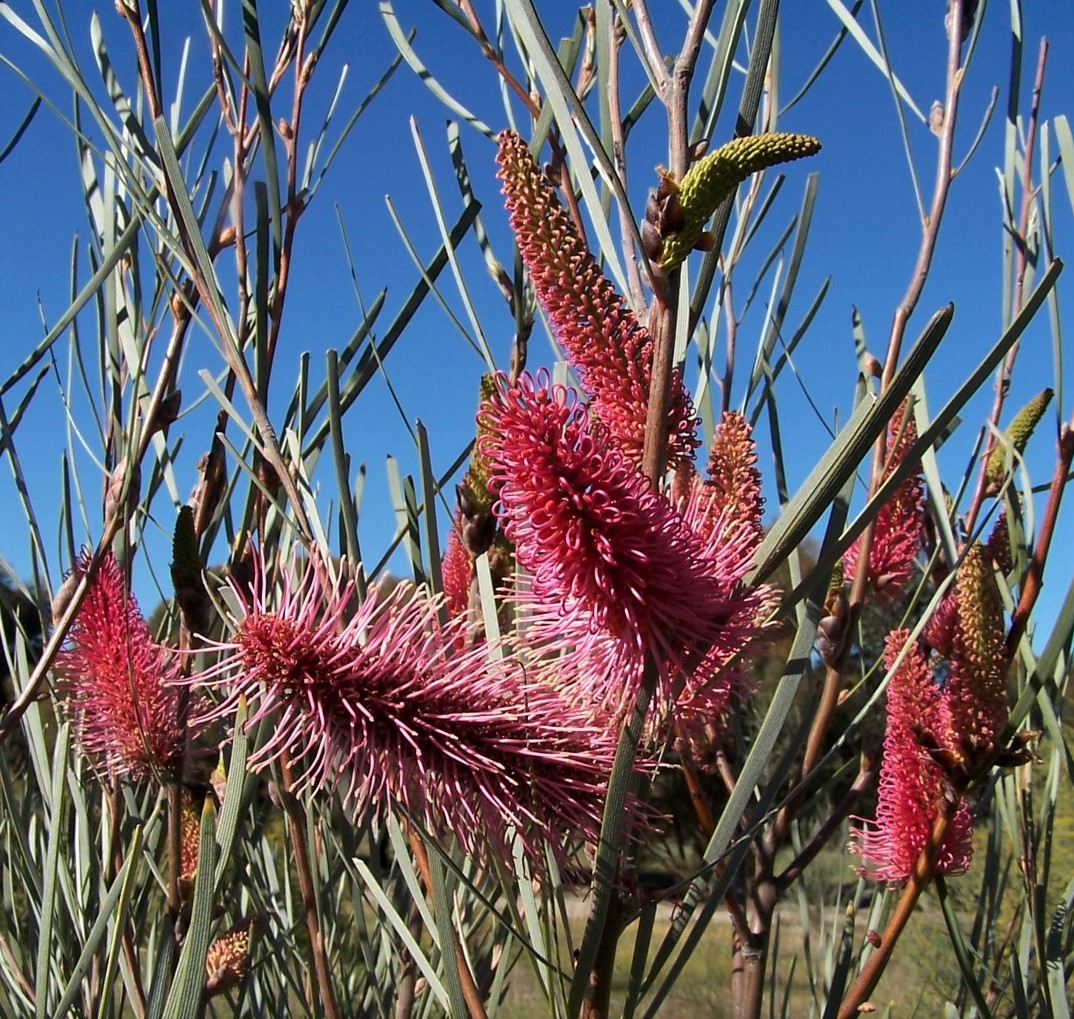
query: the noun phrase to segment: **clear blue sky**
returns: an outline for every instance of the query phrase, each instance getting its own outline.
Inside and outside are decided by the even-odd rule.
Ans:
[[[823,308],[794,359],[802,381],[825,419],[821,421],[787,377],[780,407],[793,489],[827,446],[825,427],[849,411],[857,372],[850,328],[851,307],[859,308],[871,349],[881,355],[895,305],[907,287],[921,232],[889,85],[849,39],[809,94],[780,120],[780,128],[815,133],[825,149],[813,162],[788,167],[786,185],[757,250],[764,253],[797,208],[808,171],[822,175],[807,258],[788,321],[796,324],[825,276],[834,278]],[[325,349],[343,346],[361,318],[338,223],[347,231],[362,299],[389,288],[380,334],[418,278],[387,212],[390,198],[420,253],[427,258],[439,244],[409,118],[421,133],[449,217],[460,209],[445,143],[446,111],[408,68],[402,67],[359,122],[300,228],[294,277],[270,410],[281,416],[301,351],[310,351],[312,378],[323,377]],[[996,169],[1002,157],[1010,49],[1009,6],[992,0],[963,95],[957,150],[960,158],[973,138],[995,84],[1000,98],[979,150],[953,188],[934,271],[909,333],[912,339],[932,312],[951,300],[956,306],[955,324],[927,378],[931,406],[938,407],[1001,331],[1001,212]],[[0,171],[7,201],[0,240],[0,301],[5,309],[0,376],[5,379],[67,305],[73,236],[81,233],[80,280],[86,280],[85,221],[73,142],[55,115],[43,109]],[[407,420],[421,419],[430,431],[438,470],[452,462],[472,429],[476,382],[484,366],[431,298],[388,361],[387,368]],[[394,6],[402,26],[417,28],[415,46],[435,76],[493,130],[506,125],[496,75],[465,36],[427,0],[399,0]],[[407,472],[416,469],[412,446],[383,382],[378,379],[347,418],[352,461],[369,464],[360,531],[367,560],[377,559],[395,527],[386,506],[384,457],[392,452]],[[391,59],[394,48],[374,3],[353,2],[319,69],[308,110],[320,112],[345,63],[349,68],[331,138]],[[895,67],[920,110],[942,96],[945,47],[942,0],[884,4],[886,40]],[[61,455],[68,440],[57,384],[50,377],[16,440],[54,565],[58,560],[56,507]],[[1074,24],[1068,0],[1038,0],[1025,5],[1022,113],[1026,111],[1040,36],[1047,30],[1051,44],[1041,119],[1074,114]],[[781,98],[794,94],[834,37],[839,23],[824,0],[783,4]],[[510,261],[510,241],[494,175],[492,143],[464,125],[462,140],[487,229],[501,260]],[[460,253],[487,340],[501,366],[506,364],[513,324],[471,237]],[[1025,339],[1009,405],[1013,409],[1054,379],[1048,319],[1042,314]],[[30,72],[65,116],[72,104],[55,74],[0,20],[0,52]],[[0,554],[25,573],[29,554],[7,462],[0,469],[0,511],[5,525]],[[965,413],[968,423],[941,459],[946,474],[960,477],[993,394],[987,388]],[[178,492],[184,499],[195,481],[194,464],[209,442],[208,408],[187,418]],[[645,134],[630,155],[632,202],[640,212],[654,165],[667,158],[655,134]],[[30,93],[7,68],[0,68],[0,142],[7,142],[30,102]],[[1060,170],[1053,184],[1057,254],[1074,261],[1074,218]],[[109,3],[99,8],[106,41],[125,83],[133,82],[127,32]],[[931,192],[936,139],[910,115],[907,124],[926,200]],[[197,368],[217,368],[216,356],[204,336],[194,336],[184,367],[184,396],[195,395]],[[97,538],[100,480],[88,456],[79,453],[78,463],[92,513],[81,540]],[[89,5],[71,4],[69,26],[88,78],[94,75],[88,40]],[[1052,600],[1063,593],[1074,562],[1061,532],[1046,588]],[[1044,483],[1051,475],[1053,443],[1045,430],[1029,450],[1034,482]],[[748,351],[762,330],[770,276],[739,329]],[[682,28],[677,5],[662,7],[661,40],[669,51]],[[570,30],[571,5],[548,2],[550,35]],[[205,51],[199,24],[192,21],[191,75],[205,74]],[[551,363],[540,325],[531,344],[530,366]],[[440,283],[454,313],[465,323],[462,303],[446,273]],[[74,415],[95,455],[100,448],[84,408]],[[323,511],[335,491],[330,471],[320,471]],[[61,377],[67,377],[68,345],[63,339],[54,348]],[[165,80],[175,86],[181,53],[168,53]],[[1061,307],[1070,307],[1074,267],[1060,283]],[[870,38],[877,36],[867,5],[860,20]],[[149,550],[166,565],[163,543],[150,541]],[[728,111],[716,140],[729,136],[733,125]],[[178,40],[187,28],[169,23],[168,38]],[[24,386],[4,399],[10,414]],[[83,315],[84,336],[94,336],[92,319]],[[1058,410],[1069,418],[1074,390]],[[14,3],[28,21],[30,3]]]

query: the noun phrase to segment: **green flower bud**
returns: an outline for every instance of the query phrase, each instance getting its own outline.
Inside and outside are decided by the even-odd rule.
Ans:
[[[1043,416],[1053,396],[1053,390],[1046,388],[1023,407],[1011,422],[1005,433],[1005,441],[996,445],[990,454],[986,469],[987,495],[996,494],[1000,489],[1006,476],[1008,466],[1007,453],[1008,447],[1013,448],[1016,454],[1022,454],[1036,426]]]
[[[675,230],[668,229],[673,223],[666,224],[664,241],[659,262],[665,272],[679,265],[702,238],[703,225],[723,201],[739,184],[754,173],[768,167],[816,154],[821,148],[820,142],[811,136],[786,133],[766,133],[736,138],[708,154],[689,169],[678,186],[675,219],[683,225]],[[661,183],[666,189],[669,176],[664,172]]]

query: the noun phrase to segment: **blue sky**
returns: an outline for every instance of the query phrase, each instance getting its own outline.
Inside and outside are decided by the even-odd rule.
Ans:
[[[825,146],[818,158],[786,168],[786,184],[756,247],[763,255],[798,207],[808,172],[820,174],[819,197],[805,262],[788,322],[796,323],[826,276],[833,278],[824,306],[794,358],[800,384],[785,378],[780,410],[792,490],[827,445],[826,428],[850,410],[856,376],[850,310],[858,308],[871,350],[882,355],[893,310],[907,287],[921,231],[889,84],[848,39],[808,95],[780,119],[779,128],[817,134]],[[270,408],[281,414],[303,351],[310,352],[312,378],[323,378],[325,349],[344,345],[362,317],[341,234],[345,229],[361,299],[368,304],[383,286],[389,291],[378,334],[392,318],[418,278],[388,213],[390,200],[423,258],[440,244],[413,134],[419,131],[448,217],[461,208],[445,143],[447,112],[408,68],[402,67],[360,120],[300,227],[294,278]],[[933,311],[950,301],[957,307],[954,325],[927,376],[930,406],[938,407],[1002,330],[1001,208],[998,178],[1009,89],[1010,8],[992,0],[963,94],[955,159],[966,152],[996,85],[1000,99],[976,154],[954,185],[932,275],[908,334],[912,340]],[[85,221],[73,142],[58,117],[43,109],[0,171],[7,200],[0,244],[0,300],[5,310],[0,379],[8,376],[66,306],[74,234],[82,233],[81,280],[85,280]],[[386,369],[405,418],[426,423],[437,469],[446,468],[471,433],[476,385],[484,364],[431,298],[390,357]],[[412,444],[384,380],[376,380],[348,417],[347,440],[353,461],[369,465],[359,530],[367,560],[377,559],[395,529],[386,502],[385,455],[394,454],[405,472],[416,469]],[[401,25],[418,29],[414,46],[443,85],[494,130],[506,124],[495,72],[461,31],[428,0],[399,0],[393,5]],[[393,43],[374,4],[352,3],[317,72],[308,110],[320,112],[348,64],[332,137],[393,56]],[[943,2],[912,0],[883,6],[885,35],[894,66],[920,110],[943,96]],[[68,439],[57,383],[50,377],[15,439],[54,566],[58,566],[57,497],[61,455]],[[1067,0],[1040,0],[1025,6],[1021,112],[1026,112],[1040,36],[1047,30],[1051,46],[1041,119],[1074,114],[1074,25]],[[779,93],[785,102],[806,78],[839,29],[827,2],[784,3]],[[493,144],[465,124],[460,135],[486,227],[499,259],[511,263],[510,241],[494,175]],[[459,252],[477,312],[495,359],[506,366],[513,324],[471,237]],[[1042,314],[1025,337],[1009,401],[1011,412],[1055,378],[1048,318]],[[666,160],[655,115],[651,130],[639,131],[630,154],[632,204],[639,213],[656,164]],[[0,21],[0,52],[31,73],[64,115],[71,103],[59,79]],[[6,525],[0,553],[23,573],[29,554],[7,462],[0,470],[0,504]],[[987,388],[965,413],[967,424],[940,457],[946,474],[960,478],[993,395]],[[186,442],[179,461],[179,491],[184,499],[195,479],[194,464],[209,442],[209,406],[184,418]],[[30,93],[7,68],[0,68],[0,141],[7,141],[29,104]],[[909,114],[907,125],[926,202],[932,190],[935,137]],[[1053,184],[1056,253],[1071,258],[1074,218],[1060,170]],[[125,82],[133,82],[127,32],[108,4],[99,12],[107,43]],[[186,357],[184,393],[191,398],[199,367],[216,368],[215,354],[205,336],[195,336]],[[1050,602],[1063,593],[1073,565],[1061,531],[1045,591]],[[1034,482],[1049,480],[1053,458],[1050,419],[1029,450]],[[763,328],[770,273],[739,329],[748,352]],[[70,28],[88,77],[94,74],[88,45],[88,6],[71,5]],[[191,74],[205,72],[204,44],[195,24],[165,24],[169,39],[192,34]],[[544,4],[552,37],[569,32],[573,16],[569,4]],[[682,30],[678,5],[666,4],[658,27],[667,50]],[[97,507],[100,477],[84,452],[77,459],[90,506]],[[552,355],[539,324],[531,343],[530,366],[549,365]],[[466,323],[463,304],[447,273],[440,282],[453,313]],[[323,511],[335,493],[330,470],[318,473]],[[101,518],[95,507],[77,539],[93,541]],[[177,81],[180,51],[167,53],[165,81]],[[54,347],[61,375],[66,374],[66,339]],[[867,3],[859,19],[871,39],[876,33]],[[716,142],[731,135],[730,110],[718,125]],[[1060,281],[1061,307],[1069,306],[1070,277]],[[4,399],[9,414],[25,387],[18,387]],[[1069,418],[1072,398],[1067,394],[1057,411]],[[84,335],[93,336],[93,319],[83,316]],[[74,418],[92,433],[83,407]],[[1070,507],[1060,526],[1070,532]]]

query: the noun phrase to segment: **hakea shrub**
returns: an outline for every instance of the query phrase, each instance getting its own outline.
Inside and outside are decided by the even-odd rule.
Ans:
[[[389,595],[374,590],[359,604],[344,561],[336,578],[320,555],[283,568],[279,593],[271,579],[274,573],[258,555],[252,594],[242,599],[243,611],[230,641],[213,645],[220,654],[218,663],[191,681],[224,694],[203,720],[232,717],[242,697],[250,704],[249,729],[272,717],[275,734],[250,758],[250,767],[260,770],[281,757],[289,762],[295,793],[340,792],[356,814],[403,812],[437,836],[453,835],[462,847],[478,858],[507,850],[516,832],[535,854],[544,838],[561,851],[570,838],[597,838],[605,789],[615,750],[615,734],[596,711],[578,706],[551,682],[534,679],[509,655],[493,656],[485,645],[464,647],[465,619],[446,620],[443,601],[401,584]]]
[[[536,295],[569,362],[590,399],[592,412],[599,417],[630,463],[641,462],[652,371],[653,345],[651,336],[605,276],[521,138],[507,130],[499,135],[498,164],[512,229]],[[697,423],[692,404],[679,373],[674,374],[667,420],[667,462],[671,470],[692,462],[697,445]]]
[[[534,378],[524,373],[513,385],[504,375],[478,416],[489,437],[482,441],[492,487],[497,494],[496,514],[524,572],[516,584],[523,640],[554,656],[574,687],[617,715],[633,705],[647,664],[658,673],[657,701],[662,711],[672,709],[686,688],[698,697],[725,663],[764,635],[763,617],[772,603],[769,589],[746,590],[740,583],[756,548],[756,522],[730,505],[718,507],[717,493],[700,484],[679,508],[656,490],[569,386],[553,385],[544,371]]]
[[[1008,717],[1006,678],[1009,661],[1005,648],[1003,612],[992,569],[982,545],[974,543],[966,552],[954,584],[926,626],[922,641],[905,648],[910,634],[900,630],[888,635],[884,665],[893,670],[887,693],[887,724],[875,827],[859,829],[852,837],[852,848],[864,859],[863,873],[882,881],[905,881],[927,840],[944,798],[960,798],[994,753]],[[961,799],[934,867],[934,873],[959,873],[969,865],[971,847],[969,806]]]
[[[102,780],[114,780],[125,777],[135,781],[172,774],[181,761],[187,738],[180,710],[182,694],[172,683],[180,674],[179,659],[170,650],[154,642],[114,554],[109,550],[103,557],[73,621],[65,648],[56,656],[55,685],[64,715],[70,720],[76,744]],[[92,555],[84,550],[72,570],[72,579],[78,581],[88,572]]]

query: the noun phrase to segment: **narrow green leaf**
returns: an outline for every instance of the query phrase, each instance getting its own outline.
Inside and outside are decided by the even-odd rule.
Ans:
[[[142,854],[142,826],[137,826],[134,831],[122,865],[107,893],[100,901],[97,916],[78,960],[70,974],[70,978],[59,1003],[51,1014],[51,1019],[64,1019],[74,1003],[83,992],[83,983],[110,924],[122,924],[126,922],[126,913],[117,908],[121,902],[129,903],[128,878],[135,877],[129,873],[138,870]]]
[[[205,980],[205,961],[211,938],[215,900],[215,874],[218,863],[215,816],[211,797],[207,797],[202,812],[199,845],[198,867],[195,880],[189,927],[186,932],[175,976],[164,1011],[164,1019],[199,1019]]]
[[[43,1019],[48,1015],[50,977],[52,976],[53,930],[60,853],[67,848],[66,805],[62,792],[69,762],[70,728],[64,723],[58,735],[56,752],[53,756],[52,813],[48,820],[48,843],[43,878],[35,992],[36,1016]]]
[[[914,102],[909,93],[887,61],[857,22],[854,16],[841,0],[827,0],[829,6],[865,55],[891,83],[897,94],[921,123],[926,123],[926,118]]]
[[[219,888],[227,867],[233,856],[233,849],[242,810],[257,784],[257,779],[247,773],[247,763],[251,747],[250,735],[247,731],[248,704],[242,696],[234,718],[226,787],[215,834],[218,858],[213,879],[213,888]]]
[[[437,1000],[441,1008],[446,1010],[449,1006],[448,994],[430,960],[422,950],[410,931],[406,922],[386,896],[379,882],[362,858],[356,858],[353,863],[365,883],[369,895],[409,952],[428,983],[430,990]]]
[[[507,0],[507,8],[513,24],[523,39],[543,84],[565,147],[575,171],[575,176],[585,204],[590,214],[596,239],[595,248],[604,258],[607,271],[622,294],[629,292],[621,261],[618,256],[619,247],[612,238],[607,220],[601,213],[602,203],[587,168],[589,161],[580,141],[583,136],[594,157],[604,180],[612,189],[630,227],[632,239],[639,252],[644,250],[633,213],[623,183],[577,95],[558,60],[531,0]]]
[[[456,1019],[466,1019],[470,1014],[464,997],[458,959],[454,950],[455,938],[451,889],[439,852],[429,852],[428,859],[434,906],[434,917],[439,936],[441,951],[441,967],[444,971],[452,1016]]]

